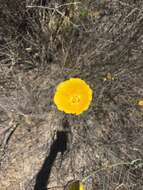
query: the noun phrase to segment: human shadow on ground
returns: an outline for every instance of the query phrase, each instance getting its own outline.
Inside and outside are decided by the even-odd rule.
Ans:
[[[40,170],[37,175],[36,179],[36,183],[34,189],[35,190],[47,190],[47,187],[51,171],[53,165],[55,160],[58,153],[59,152],[63,155],[64,153],[67,149],[68,133],[67,131],[57,131],[56,136],[56,138],[52,144],[50,148],[50,150],[49,154],[46,158]]]

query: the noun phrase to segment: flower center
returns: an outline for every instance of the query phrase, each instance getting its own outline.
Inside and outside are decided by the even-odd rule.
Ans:
[[[80,102],[80,96],[76,95],[71,98],[71,102],[72,104],[76,104]]]

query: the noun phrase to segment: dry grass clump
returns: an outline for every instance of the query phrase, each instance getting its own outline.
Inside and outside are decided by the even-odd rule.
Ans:
[[[38,1],[26,1],[16,0],[14,4],[12,0],[1,0],[0,7],[0,184],[1,190],[33,190],[35,185],[37,174],[40,170],[44,161],[48,156],[54,143],[56,138],[54,134],[63,130],[62,125],[62,121],[65,115],[57,110],[53,103],[54,90],[59,82],[72,77],[76,77],[81,78],[89,83],[94,93],[93,101],[91,106],[88,111],[78,116],[67,115],[69,126],[65,133],[68,134],[66,151],[62,155],[59,151],[52,168],[48,182],[48,187],[57,190],[64,189],[65,185],[71,180],[80,180],[84,182],[87,189],[110,190],[143,190],[143,163],[143,141],[142,137],[143,131],[143,113],[142,107],[138,105],[143,96],[143,68],[142,64],[143,50],[143,4],[142,0],[135,1],[133,0],[108,0],[100,1],[96,0],[76,1],[48,1],[44,8]]]

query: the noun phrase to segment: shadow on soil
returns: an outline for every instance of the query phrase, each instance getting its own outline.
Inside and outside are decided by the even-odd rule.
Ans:
[[[51,171],[53,165],[55,160],[58,153],[59,152],[61,152],[62,155],[67,149],[67,145],[68,133],[65,131],[58,131],[56,135],[56,139],[52,144],[50,150],[50,152],[48,156],[45,160],[42,167],[37,175],[36,179],[36,183],[34,189],[35,190],[47,190],[47,187]]]

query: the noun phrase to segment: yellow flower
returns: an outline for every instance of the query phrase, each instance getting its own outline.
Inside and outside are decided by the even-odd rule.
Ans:
[[[69,114],[74,114],[78,115],[82,113],[83,111],[87,110],[91,102],[92,98],[92,91],[88,84],[83,80],[79,78],[70,78],[70,79],[60,83],[57,87],[54,97],[54,102],[59,110]]]
[[[143,107],[143,100],[139,100],[138,105],[142,107]]]
[[[72,182],[70,185],[69,183],[68,190],[85,190],[84,185],[79,181],[74,181],[76,182]]]

